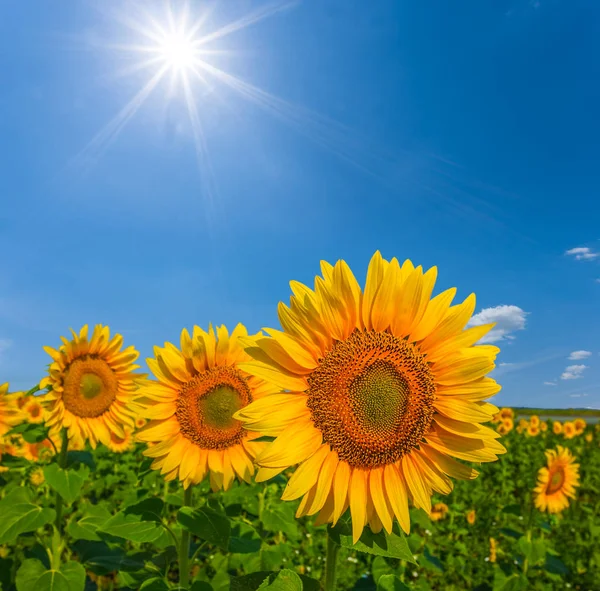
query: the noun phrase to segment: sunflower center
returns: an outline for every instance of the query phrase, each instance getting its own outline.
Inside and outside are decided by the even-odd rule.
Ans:
[[[116,434],[113,432],[111,432],[110,435],[111,441],[116,444],[121,444],[125,442],[125,438],[120,437]]]
[[[41,412],[41,407],[37,405],[32,405],[32,407],[30,409],[30,414],[32,418],[37,418],[40,416]]]
[[[73,360],[66,370],[63,385],[63,402],[67,410],[80,417],[98,417],[108,410],[116,397],[118,389],[118,380],[115,374],[106,361],[92,356],[84,355]]]
[[[547,487],[547,494],[553,494],[562,489],[563,485],[565,481],[565,475],[563,466],[555,467],[550,476]]]
[[[406,341],[388,333],[355,330],[346,340],[336,342],[309,377],[308,405],[315,426],[321,430],[324,439],[338,454],[340,458],[355,467],[370,468],[396,462],[405,454],[417,447],[430,426],[434,411],[435,382],[427,363],[417,347]]]
[[[245,433],[241,423],[231,416],[252,401],[251,391],[245,379],[239,371],[229,365],[215,368],[196,376],[182,387],[178,396],[176,416],[180,426],[181,433],[187,438],[203,449],[225,449],[241,442]]]

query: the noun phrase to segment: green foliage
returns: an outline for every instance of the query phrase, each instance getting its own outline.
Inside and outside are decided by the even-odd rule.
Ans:
[[[82,487],[89,475],[89,467],[80,464],[77,469],[72,468],[66,469],[59,467],[57,463],[53,463],[44,467],[43,471],[45,479],[49,486],[60,495],[66,503],[71,504],[74,500],[78,498]]]
[[[0,503],[0,544],[15,541],[19,535],[36,530],[51,522],[55,519],[55,510],[37,505],[31,502],[31,493],[26,489],[12,489]]]
[[[47,569],[42,562],[36,559],[25,559],[17,572],[16,579],[16,585],[17,591],[83,591],[85,586],[86,572],[84,567],[77,562],[71,561],[65,563],[57,569]]]

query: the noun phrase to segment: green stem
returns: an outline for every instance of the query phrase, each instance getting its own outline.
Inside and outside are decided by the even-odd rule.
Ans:
[[[327,538],[327,547],[325,573],[325,591],[334,591],[336,587],[336,573],[337,557],[339,550],[339,546],[334,541],[328,533]]]
[[[184,528],[183,527],[181,535],[179,554],[179,581],[180,587],[187,588],[189,583],[190,567],[189,557],[190,539],[190,531]],[[192,487],[191,485],[186,489],[184,491],[184,499],[183,506],[191,506],[192,502]]]
[[[67,430],[63,428],[62,433],[62,442],[60,454],[58,457],[58,464],[61,469],[64,469],[66,465],[68,446],[68,439]],[[56,513],[55,525],[58,532],[62,534],[62,522],[63,500],[61,496],[56,491],[56,499],[55,503]]]

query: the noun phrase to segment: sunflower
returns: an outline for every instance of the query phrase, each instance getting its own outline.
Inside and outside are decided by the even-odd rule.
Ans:
[[[449,511],[449,507],[444,503],[437,503],[432,506],[429,516],[432,521],[438,521],[444,518]]]
[[[251,376],[239,367],[239,362],[251,359],[244,351],[239,338],[247,335],[246,328],[239,323],[230,336],[225,326],[218,327],[215,332],[210,325],[208,333],[196,326],[191,337],[185,328],[180,335],[181,350],[167,342],[164,348],[154,347],[155,357],[147,360],[148,365],[158,381],[147,380],[142,386],[138,401],[141,406],[140,415],[151,421],[136,434],[138,440],[155,444],[145,450],[144,454],[155,459],[151,468],[160,469],[166,480],[179,478],[185,487],[200,482],[209,473],[212,490],[229,489],[236,475],[242,480],[249,481],[254,472],[253,459],[264,443],[252,442],[261,435],[245,431],[240,422],[231,416],[253,400],[259,402],[267,394],[276,392],[277,388],[260,378]]]
[[[536,415],[531,415],[529,420],[529,424],[534,426],[539,427],[540,423],[540,420],[538,416]]]
[[[545,421],[541,421],[539,426],[540,430],[540,431],[545,432],[548,430],[548,423]]]
[[[512,431],[514,427],[513,419],[509,418],[503,418],[497,428],[497,432],[501,434],[501,435],[505,435]]]
[[[495,563],[497,558],[497,543],[495,539],[494,538],[490,538],[490,551],[489,560],[491,563]]]
[[[64,344],[57,350],[47,347],[43,347],[53,360],[49,369],[49,375],[40,382],[40,389],[51,388],[44,398],[48,403],[46,425],[67,428],[70,443],[82,446],[88,439],[93,449],[99,440],[107,446],[111,435],[124,436],[124,425],[133,426],[134,412],[132,402],[140,375],[133,373],[139,366],[133,364],[140,354],[131,346],[122,351],[123,340],[121,335],[110,336],[109,328],[97,324],[89,341],[87,324],[81,330],[78,336],[74,331],[72,341],[62,338]]]
[[[130,450],[134,448],[135,443],[131,428],[125,426],[123,438],[112,432],[111,431],[110,440],[107,445],[108,448],[115,453],[123,453]]]
[[[45,477],[42,468],[37,468],[30,473],[29,479],[30,483],[35,487],[39,486],[45,482]]]
[[[16,403],[16,398],[14,394],[9,394],[8,391],[9,383],[0,384],[0,439],[15,426],[22,422],[23,416]]]
[[[466,513],[466,519],[469,525],[474,525],[474,524],[476,520],[476,512],[473,508]]]
[[[45,411],[39,397],[30,396],[28,401],[26,401],[22,408],[22,412],[27,422],[35,424],[44,422]]]
[[[516,428],[517,433],[521,433],[524,431],[528,428],[529,424],[527,420],[522,418],[523,419],[520,419],[518,424]]]
[[[575,437],[576,433],[575,427],[572,421],[566,421],[563,425],[563,434],[566,440],[567,439],[571,439]]]
[[[591,443],[593,440],[593,434],[591,433],[589,433],[585,435],[585,439],[587,443]]]
[[[303,497],[296,516],[319,514],[317,523],[336,522],[349,506],[355,542],[367,523],[373,531],[391,531],[394,516],[405,531],[409,531],[408,501],[430,513],[433,490],[446,494],[453,489],[449,476],[472,480],[477,472],[457,462],[454,458],[478,462],[494,461],[504,450],[495,431],[480,424],[490,421],[499,409],[483,400],[500,391],[500,385],[485,375],[492,370],[499,348],[490,345],[474,346],[494,325],[490,324],[463,330],[475,309],[474,294],[457,306],[449,306],[457,290],[450,289],[430,300],[438,269],[423,270],[407,261],[401,266],[395,258],[388,262],[377,252],[370,261],[364,293],[344,260],[334,266],[322,261],[322,276],[315,279],[315,291],[293,280],[290,307],[279,303],[279,318],[284,331],[264,329],[271,336],[245,341],[253,361],[241,364],[241,368],[278,386],[279,393],[250,405],[235,414],[250,429],[276,438],[257,458],[257,481],[263,481],[299,463],[282,496],[285,501]]]
[[[562,433],[563,429],[563,425],[558,421],[554,421],[553,424],[553,433],[557,435]]]
[[[534,437],[536,436],[540,433],[540,429],[539,424],[537,425],[530,423],[527,428],[527,435]]]
[[[576,418],[573,422],[573,424],[575,429],[576,435],[580,435],[581,434],[585,431],[587,424],[585,420],[581,418]]]
[[[504,419],[508,418],[509,419],[514,419],[514,411],[510,408],[506,407],[501,409],[500,414],[501,418]]]
[[[534,491],[536,493],[535,506],[542,511],[547,511],[551,513],[557,513],[568,507],[568,498],[575,498],[575,489],[579,484],[579,464],[575,464],[575,459],[569,450],[558,445],[556,450],[546,450],[547,467],[542,467],[538,473],[538,483]]]
[[[137,417],[135,420],[135,425],[136,429],[140,429],[146,425],[147,421],[142,417]]]

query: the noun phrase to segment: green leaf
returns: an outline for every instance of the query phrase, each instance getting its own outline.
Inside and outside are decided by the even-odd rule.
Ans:
[[[128,540],[141,543],[146,542],[152,542],[162,535],[162,526],[158,525],[155,520],[149,521],[143,520],[140,515],[132,514],[128,514],[124,511],[120,511],[103,524],[97,531]]]
[[[93,455],[88,451],[67,451],[67,468],[75,467],[82,464],[87,466],[93,471],[96,467],[95,461]]]
[[[261,538],[253,527],[243,522],[232,524],[230,537],[229,541],[228,550],[233,553],[252,553],[257,552],[260,550],[262,542]]]
[[[505,579],[503,583],[499,586],[494,586],[494,591],[524,591],[530,589],[529,583],[526,577],[520,574],[515,574]]]
[[[69,587],[69,591],[83,591],[85,586],[86,572],[84,567],[79,563],[74,561],[70,561],[63,564],[60,568],[61,574],[65,577],[68,582]]]
[[[177,518],[178,522],[185,528],[200,538],[227,551],[229,548],[229,543],[231,532],[231,522],[226,516],[211,509],[205,507],[195,510],[190,507],[183,507],[178,511]]]
[[[11,542],[15,540],[20,534],[28,532],[34,531],[43,526],[54,521],[56,515],[53,509],[40,507],[30,502],[30,494],[28,490],[23,488],[19,488],[11,490],[0,503],[0,544]]]
[[[84,567],[80,564],[74,561],[70,561],[62,565],[60,570],[51,569],[47,570],[39,560],[35,559],[25,559],[16,574],[16,583],[17,591],[83,591],[85,584],[86,573]]]
[[[391,574],[380,576],[377,585],[377,591],[409,591],[409,587],[404,584],[397,576]]]
[[[288,569],[284,569],[279,572],[274,580],[270,582],[268,577],[260,586],[259,589],[269,589],[272,591],[303,591],[303,582],[299,575],[293,571]]]
[[[546,548],[543,540],[528,540],[524,537],[519,539],[518,545],[519,549],[532,566],[537,564],[545,558],[546,554]]]
[[[523,512],[520,505],[516,504],[512,504],[504,507],[502,510],[503,513],[509,514],[517,516],[522,516]]]
[[[101,539],[96,532],[99,528],[111,518],[111,514],[106,507],[99,505],[90,505],[85,510],[83,515],[79,520],[70,522],[66,529],[70,536],[75,540],[80,539],[94,541],[100,541]]]
[[[287,572],[282,570],[277,572],[263,571],[255,572],[244,576],[236,577],[231,577],[229,591],[255,591],[260,588],[261,589],[267,588],[273,590],[273,588],[264,586],[276,580],[280,573]],[[300,579],[303,591],[321,591],[321,587],[318,581],[309,577],[302,575],[296,575]],[[298,587],[292,587],[293,590]]]
[[[354,550],[384,557],[401,559],[416,564],[413,554],[408,545],[406,537],[399,530],[396,523],[391,534],[388,534],[383,530],[377,534],[373,534],[369,528],[365,528],[360,538],[356,544],[353,544],[353,539],[350,531],[348,534],[349,521],[341,521],[333,528],[329,527],[329,533],[335,542],[342,547]]]
[[[32,558],[23,561],[16,574],[16,585],[17,591],[36,591],[36,585],[38,580],[46,570],[45,566],[39,560]]]
[[[64,469],[59,467],[57,463],[52,463],[43,468],[45,478],[50,487],[60,495],[66,503],[70,504],[78,498],[82,487],[89,475],[89,468],[84,465],[80,465],[78,469]]]
[[[295,507],[289,503],[279,503],[265,507],[262,513],[261,518],[262,525],[265,530],[273,533],[282,532],[286,534],[290,539],[295,540],[299,538],[298,522],[295,516]]]
[[[146,561],[150,560],[152,556],[148,553],[142,553],[126,554],[122,548],[112,548],[103,542],[99,542],[83,540],[78,540],[72,544],[72,548],[79,556],[81,561],[89,570],[98,575],[106,575],[114,571],[120,571],[135,572],[143,569]]]
[[[145,521],[150,521],[161,522],[161,517],[164,506],[164,504],[162,500],[158,498],[147,498],[128,506],[122,511],[127,515],[134,515],[138,516]]]
[[[169,587],[162,577],[157,576],[145,580],[139,588],[140,591],[168,591]]]
[[[431,554],[427,546],[425,546],[423,556],[428,564],[430,565],[440,572],[443,572],[444,569],[441,560],[437,557]]]
[[[550,554],[546,554],[546,558],[545,562],[544,567],[546,571],[554,574],[563,575],[567,575],[569,571],[563,562],[558,558]]]

